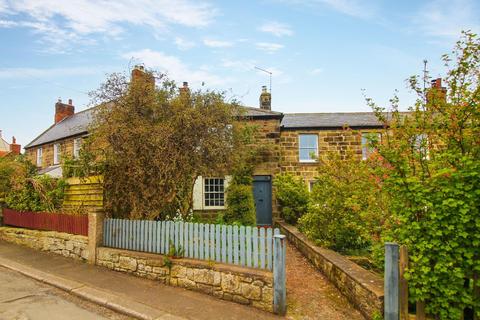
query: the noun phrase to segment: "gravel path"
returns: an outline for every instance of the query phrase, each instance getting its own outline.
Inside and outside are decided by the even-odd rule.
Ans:
[[[326,277],[313,267],[303,255],[291,245],[287,243],[287,303],[288,301],[287,316],[288,319],[305,319],[360,320],[364,320],[363,316],[357,311],[337,289],[328,281]]]

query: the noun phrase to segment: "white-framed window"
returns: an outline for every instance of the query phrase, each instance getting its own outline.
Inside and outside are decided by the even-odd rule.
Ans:
[[[77,159],[79,158],[81,146],[82,140],[81,138],[75,138],[73,142],[73,156],[76,160]]]
[[[362,160],[366,160],[375,150],[376,149],[371,146],[370,141],[374,140],[380,142],[381,138],[381,134],[377,132],[378,133],[372,132],[363,132],[361,136],[362,157]]]
[[[41,147],[37,148],[36,159],[37,166],[41,167],[42,165],[43,149],[44,148]]]
[[[204,208],[225,208],[225,178],[204,178]]]
[[[318,135],[314,134],[299,134],[299,162],[317,162],[316,158],[318,157]]]
[[[55,165],[60,163],[61,145],[58,143],[56,143],[52,146],[54,147],[53,158],[53,164]]]

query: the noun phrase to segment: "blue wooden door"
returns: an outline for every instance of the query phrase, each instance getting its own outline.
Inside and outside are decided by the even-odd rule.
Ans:
[[[272,197],[271,176],[254,176],[253,189],[256,211],[256,218],[258,226],[272,226]]]

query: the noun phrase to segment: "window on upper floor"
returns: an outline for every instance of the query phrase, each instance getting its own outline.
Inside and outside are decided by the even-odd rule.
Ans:
[[[78,159],[80,154],[81,145],[82,143],[82,139],[80,138],[75,138],[73,142],[73,157],[76,159]]]
[[[58,143],[56,143],[52,146],[54,147],[53,152],[53,164],[55,165],[60,163],[61,149],[61,145]]]
[[[362,160],[366,160],[375,150],[376,149],[372,147],[371,143],[374,142],[380,142],[381,138],[381,134],[380,133],[372,132],[363,132],[361,138],[362,156]]]
[[[42,165],[43,151],[42,147],[38,147],[40,148],[37,148],[36,159],[37,166],[41,167]]]
[[[314,134],[299,134],[299,162],[317,162],[316,158],[318,157],[318,135]]]
[[[225,178],[204,178],[204,206],[207,208],[223,208],[225,205]]]

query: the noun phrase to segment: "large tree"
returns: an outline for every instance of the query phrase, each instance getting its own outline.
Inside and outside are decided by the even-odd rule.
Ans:
[[[207,91],[191,91],[187,88],[177,88],[175,84],[163,76],[158,76],[155,86],[154,72],[136,70],[136,74],[131,81],[123,74],[112,74],[94,95],[94,104],[100,104],[96,113],[94,124],[91,129],[92,135],[88,143],[90,151],[95,150],[100,153],[97,158],[103,165],[105,196],[105,207],[113,216],[146,219],[163,218],[177,214],[187,214],[192,206],[192,195],[194,182],[199,175],[221,175],[226,173],[234,162],[238,160],[245,144],[243,127],[234,125],[240,109],[236,102],[228,103],[222,93]]]

